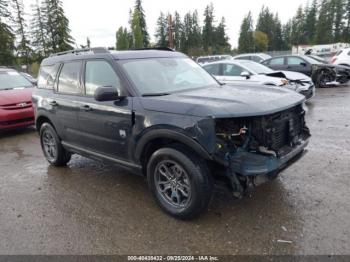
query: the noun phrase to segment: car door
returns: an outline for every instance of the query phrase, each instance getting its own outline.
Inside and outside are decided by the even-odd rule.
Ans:
[[[283,57],[277,57],[266,61],[266,62],[262,64],[264,64],[274,70],[278,71],[285,70],[287,69],[287,65],[285,63],[285,58]]]
[[[62,65],[58,75],[56,89],[52,97],[47,101],[52,107],[55,115],[56,125],[55,127],[59,129],[58,132],[62,140],[69,143],[74,144],[79,144],[80,140],[78,120],[79,103],[77,102],[82,94],[82,89],[80,79],[80,75],[81,71],[82,63],[81,61],[75,61],[71,62],[67,62]]]
[[[299,72],[310,76],[311,74],[310,66],[308,62],[300,57],[294,56],[289,56],[291,57],[287,57],[287,69],[285,70],[290,71]]]
[[[111,86],[117,89],[119,94],[124,93],[125,95],[125,90],[122,84],[120,76],[116,72],[115,68],[106,60],[88,60],[84,62],[82,82],[85,90],[85,95],[80,102],[79,119],[79,123],[81,132],[81,136],[84,141],[83,147],[88,150],[115,158],[129,160],[128,151],[128,144],[130,140],[132,129],[132,99],[127,96],[116,101],[99,102],[94,99],[94,93],[97,88],[103,86]]]

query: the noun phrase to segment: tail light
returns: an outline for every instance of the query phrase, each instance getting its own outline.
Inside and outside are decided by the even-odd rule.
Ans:
[[[332,58],[331,63],[334,64],[336,62],[337,58],[336,56]]]

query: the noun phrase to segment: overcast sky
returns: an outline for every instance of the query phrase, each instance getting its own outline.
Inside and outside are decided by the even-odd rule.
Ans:
[[[254,14],[254,23],[262,6],[266,5],[274,12],[278,12],[279,16],[283,23],[293,16],[300,5],[305,5],[307,0],[220,0],[172,0],[143,0],[143,6],[145,10],[148,31],[151,36],[151,40],[154,41],[154,33],[156,25],[156,21],[161,11],[173,13],[176,9],[182,16],[187,12],[197,9],[200,15],[200,21],[202,24],[204,8],[208,4],[213,1],[215,12],[216,20],[219,21],[221,16],[226,17],[227,31],[232,46],[236,48],[238,40],[240,25],[244,16],[250,11]],[[78,44],[85,44],[87,36],[90,38],[92,46],[115,46],[115,32],[121,26],[128,26],[129,9],[134,7],[134,0],[63,0],[64,10],[70,22],[70,26],[73,36]],[[27,14],[31,10],[30,6],[36,0],[23,0]]]

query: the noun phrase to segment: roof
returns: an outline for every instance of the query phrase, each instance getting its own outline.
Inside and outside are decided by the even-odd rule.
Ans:
[[[157,58],[180,57],[188,57],[182,53],[174,51],[170,49],[142,49],[138,50],[116,51],[109,51],[105,49],[103,51],[100,47],[99,49],[93,49],[73,50],[52,55],[42,61],[42,65],[48,65],[63,62],[85,59],[94,58],[111,58],[117,60],[141,59],[152,58]]]

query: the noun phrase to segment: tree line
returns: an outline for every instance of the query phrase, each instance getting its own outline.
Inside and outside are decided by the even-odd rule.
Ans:
[[[70,32],[69,25],[69,21],[65,14],[63,9],[62,0],[37,0],[35,4],[31,6],[32,10],[29,19],[24,19],[30,14],[25,14],[24,9],[23,0],[0,0],[0,64],[4,65],[25,64],[29,64],[38,61],[52,53],[68,50],[73,48],[74,40]]]
[[[247,52],[260,52],[271,51],[290,50],[293,45],[308,44],[312,45],[317,44],[326,44],[340,42],[350,42],[350,0],[313,0],[312,2],[298,8],[296,14],[287,23],[282,24],[277,13],[275,14],[267,7],[263,6],[258,16],[255,27],[251,11],[244,18],[241,25],[239,39],[238,51],[242,53]]]
[[[200,26],[200,18],[197,10],[186,13],[182,19],[179,13],[176,11],[172,14],[166,14],[161,12],[157,20],[155,37],[156,41],[153,45],[155,46],[166,47],[170,46],[170,36],[173,40],[172,47],[185,53],[195,56],[203,54],[212,54],[227,53],[231,52],[231,47],[229,43],[229,39],[226,33],[226,24],[223,16],[218,24],[215,23],[214,6],[210,3],[205,9],[203,16],[203,27]],[[133,48],[143,48],[149,46],[149,37],[147,30],[145,15],[142,5],[141,0],[136,0],[134,10],[130,11],[129,28],[120,27],[116,34],[116,49],[123,50]],[[171,29],[171,35],[169,32]]]

